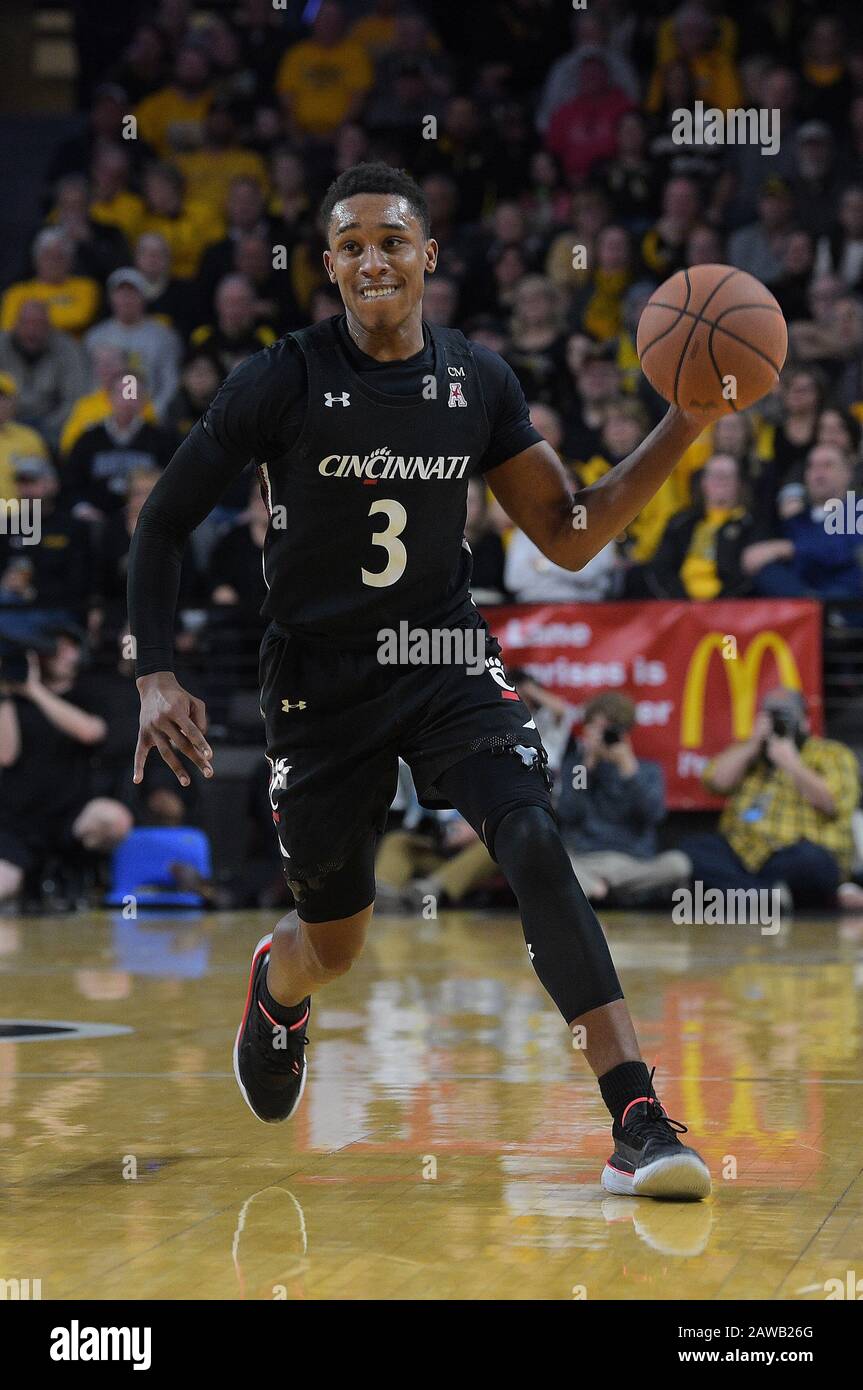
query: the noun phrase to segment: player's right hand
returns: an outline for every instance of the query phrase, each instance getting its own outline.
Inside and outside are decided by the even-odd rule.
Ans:
[[[138,678],[137,683],[141,699],[140,725],[134,760],[133,783],[142,782],[146,759],[152,747],[157,748],[163,760],[184,787],[189,785],[190,777],[178,754],[186,755],[208,779],[213,776],[212,750],[205,737],[207,721],[205,703],[181,687],[172,672],[159,672]]]

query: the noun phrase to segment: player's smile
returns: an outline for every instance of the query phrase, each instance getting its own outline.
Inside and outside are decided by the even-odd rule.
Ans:
[[[363,350],[384,360],[410,356],[422,346],[421,308],[426,274],[435,269],[438,245],[426,237],[423,228],[406,199],[393,194],[358,194],[335,204],[328,229],[329,247],[323,258],[331,281],[338,286],[345,306],[349,331]]]

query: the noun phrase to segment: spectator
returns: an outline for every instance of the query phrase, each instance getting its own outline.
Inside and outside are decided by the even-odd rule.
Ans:
[[[162,470],[175,452],[176,438],[171,432],[145,420],[141,401],[126,391],[124,378],[114,380],[110,390],[112,412],[104,421],[86,430],[74,446],[65,465],[63,478],[64,496],[75,514],[89,520],[98,520],[122,508],[128,493],[129,480],[133,471],[143,467]]]
[[[749,589],[749,580],[741,565],[744,546],[753,539],[754,521],[744,505],[743,485],[738,460],[729,454],[714,453],[698,476],[700,499],[669,520],[656,553],[647,567],[646,581],[650,590],[660,598],[687,598],[700,601],[716,598],[738,597]]]
[[[192,282],[174,277],[172,273],[171,249],[166,239],[159,233],[146,233],[137,239],[134,249],[134,268],[143,276],[146,313],[170,329],[175,329],[179,337],[186,337],[196,322],[196,291]]]
[[[122,265],[128,258],[129,248],[124,234],[119,228],[92,218],[89,207],[89,185],[86,177],[81,174],[68,174],[58,182],[55,203],[48,220],[52,226],[63,233],[74,250],[72,269],[75,275],[103,283],[112,270]]]
[[[199,280],[208,305],[218,283],[234,269],[237,244],[245,237],[255,235],[265,238],[271,248],[280,240],[276,220],[267,214],[265,195],[259,181],[242,175],[231,180],[225,207],[225,235],[208,247],[202,262]]]
[[[85,129],[60,145],[51,164],[48,177],[51,182],[70,172],[86,173],[100,153],[122,142],[124,123],[129,112],[129,97],[125,90],[115,83],[106,82],[95,88]]]
[[[595,265],[586,284],[572,295],[572,316],[582,330],[595,340],[602,342],[617,338],[623,329],[623,299],[633,277],[633,255],[629,234],[622,226],[611,225],[604,228],[597,238]]]
[[[423,821],[414,828],[401,827],[387,831],[382,838],[376,855],[375,876],[381,898],[391,910],[398,907],[419,910],[431,899],[439,907],[457,907],[472,893],[490,884],[499,874],[498,866],[473,828],[454,811],[427,812]]]
[[[117,800],[91,796],[91,754],[107,738],[107,724],[96,709],[82,707],[78,686],[82,651],[81,634],[73,629],[57,633],[52,653],[40,657],[29,653],[27,679],[20,685],[5,684],[0,691],[0,766],[3,776],[3,796],[0,800],[0,902],[7,902],[19,895],[27,872],[41,867],[49,855],[74,853],[105,854],[115,847],[132,828],[132,814]]]
[[[191,280],[197,275],[203,254],[210,244],[219,240],[222,234],[221,220],[214,217],[207,207],[186,198],[184,180],[178,168],[170,164],[151,164],[144,173],[143,186],[145,205],[139,228],[141,233],[152,232],[163,236],[171,249],[173,275],[182,280]]]
[[[669,900],[672,890],[688,878],[689,862],[677,849],[659,853],[656,829],[665,817],[664,779],[659,765],[638,759],[629,740],[637,711],[631,699],[617,692],[606,692],[591,699],[585,707],[583,732],[563,768],[557,811],[564,839],[575,872],[588,898],[595,902],[610,899],[622,906],[639,906]]]
[[[263,196],[267,193],[269,181],[265,161],[259,153],[239,144],[237,123],[232,106],[222,99],[213,104],[205,117],[202,147],[177,155],[174,162],[183,174],[187,196],[197,204],[208,208],[214,221],[222,220],[232,182],[238,178],[250,179],[258,184]]]
[[[819,415],[815,442],[819,445],[829,445],[840,449],[855,467],[861,458],[861,422],[852,415],[838,409],[824,409]]]
[[[599,451],[584,463],[578,463],[576,471],[581,485],[590,485],[618,464],[638,447],[648,431],[648,417],[643,405],[636,400],[614,399],[603,408]],[[626,531],[627,559],[637,567],[652,558],[668,521],[680,507],[679,490],[676,478],[672,476],[662,486],[633,520]],[[638,589],[630,592],[633,580],[627,574],[627,597],[645,596]]]
[[[656,167],[647,154],[647,126],[644,116],[638,110],[630,109],[621,115],[617,128],[617,138],[615,150],[610,157],[598,163],[593,172],[594,178],[606,191],[616,218],[633,234],[643,234],[648,227],[659,196],[658,179]]]
[[[567,377],[565,357],[564,312],[560,297],[551,281],[541,276],[526,276],[515,286],[509,342],[503,355],[520,381],[527,398],[552,404],[560,400],[566,389]]]
[[[794,483],[782,490],[778,500],[780,518],[779,535],[775,538],[754,542],[743,554],[743,568],[753,579],[755,593],[769,597],[806,597],[824,600],[863,598],[863,578],[859,560],[860,540],[856,535],[835,531],[826,524],[826,503],[832,498],[844,499],[851,486],[853,475],[852,463],[841,449],[828,445],[817,445],[809,452],[805,475],[805,489]]]
[[[616,363],[613,344],[589,345],[583,354],[577,334],[567,339],[566,358],[570,384],[566,396],[564,448],[568,457],[584,462],[603,452],[602,431],[606,416],[606,407],[620,395],[621,377]]]
[[[708,10],[700,4],[682,4],[675,12],[671,24],[660,29],[657,53],[658,62],[651,81],[645,105],[649,113],[660,110],[662,71],[667,64],[680,60],[686,64],[693,84],[695,98],[703,101],[706,107],[717,107],[724,110],[741,106],[742,96],[740,81],[730,56],[727,43],[723,44],[721,30]]]
[[[106,283],[112,315],[89,331],[84,344],[91,354],[104,345],[116,347],[126,354],[129,369],[133,376],[140,374],[146,381],[157,416],[161,418],[177,389],[178,369],[181,347],[178,335],[147,313],[147,282],[141,272],[132,267],[125,267],[112,273]]]
[[[202,325],[193,332],[190,339],[192,348],[205,348],[219,363],[225,378],[238,363],[262,348],[271,345],[276,339],[276,332],[268,325],[255,323],[257,303],[253,284],[243,275],[228,275],[220,282],[215,297],[215,323]]]
[[[310,36],[287,50],[278,69],[275,86],[282,105],[290,135],[301,142],[309,137],[319,140],[331,139],[339,126],[357,115],[373,82],[373,70],[363,46],[345,35],[344,9],[336,0],[324,0],[313,22]]]
[[[217,607],[232,609],[235,626],[244,625],[261,626],[260,609],[266,595],[262,564],[262,552],[269,524],[269,515],[256,478],[250,488],[248,507],[238,520],[238,524],[219,540],[211,553],[206,585],[210,602]]]
[[[138,236],[144,215],[144,203],[142,197],[130,190],[130,156],[122,145],[109,145],[98,150],[93,159],[91,170],[89,214],[94,222],[117,228],[124,236],[129,247],[133,246]]]
[[[21,421],[39,430],[52,447],[56,446],[64,422],[86,385],[86,360],[79,346],[65,333],[52,329],[47,308],[43,301],[34,300],[21,303],[13,329],[0,333],[0,369],[11,376],[17,387],[17,415]]]
[[[132,103],[136,104],[163,86],[167,73],[166,38],[157,24],[145,22],[137,26],[114,74],[116,82],[124,89]]]
[[[798,127],[796,142],[796,167],[793,188],[796,220],[816,238],[828,234],[832,225],[840,189],[840,176],[837,166],[835,143],[829,126],[822,121],[810,120]]]
[[[618,127],[623,116],[632,106],[632,99],[623,88],[614,85],[607,61],[601,52],[584,50],[581,56],[578,91],[571,99],[558,108],[551,117],[545,136],[545,142],[549,150],[559,158],[565,173],[571,181],[581,181],[587,178],[598,161],[611,158],[616,151]]]
[[[481,478],[472,478],[468,484],[465,538],[470,549],[472,559],[471,590],[475,603],[479,606],[501,603],[505,600],[504,571],[504,551],[500,536],[490,524],[485,484]]]
[[[680,846],[692,863],[692,876],[707,888],[726,890],[788,887],[795,907],[807,906],[823,910],[837,904],[859,907],[863,890],[842,881],[848,878],[853,856],[852,817],[860,795],[859,770],[853,752],[842,744],[811,735],[804,698],[798,690],[775,688],[764,697],[749,739],[731,745],[709,763],[702,778],[710,793],[726,798],[717,833],[688,837]]]
[[[119,348],[108,344],[95,349],[91,356],[96,389],[83,395],[77,400],[67,418],[61,434],[59,451],[62,457],[68,456],[82,434],[88,429],[104,420],[112,413],[111,391],[115,383],[122,378],[131,383],[132,377],[128,356]],[[151,423],[157,421],[152,402],[145,400],[142,404],[142,414],[144,419]],[[140,391],[144,384],[141,378],[137,383]]]
[[[452,179],[458,189],[458,213],[460,221],[468,223],[476,222],[494,206],[495,190],[492,146],[481,126],[476,103],[465,95],[453,95],[446,104],[439,125],[437,138],[429,155],[430,168],[444,173]]]
[[[143,98],[135,109],[139,136],[163,159],[200,145],[203,139],[205,118],[215,97],[210,82],[210,65],[206,54],[198,44],[185,43],[179,50],[175,60],[172,82]]]
[[[684,265],[687,242],[700,217],[700,201],[697,186],[690,178],[675,177],[668,181],[662,194],[662,211],[659,220],[646,232],[642,241],[641,252],[645,265],[657,278],[663,280]]]
[[[97,596],[96,613],[91,625],[112,643],[127,627],[126,599],[128,556],[131,540],[142,508],[160,475],[160,470],[145,465],[130,470],[127,494],[121,509],[112,512],[99,533],[94,559],[94,588]],[[177,608],[178,622],[182,625],[185,612],[200,606],[202,595],[200,578],[192,548],[188,547],[184,552],[181,566]]]
[[[100,298],[99,286],[93,279],[73,274],[74,246],[60,229],[47,228],[38,233],[33,243],[34,279],[14,283],[4,292],[0,306],[0,330],[9,331],[17,324],[22,305],[31,301],[45,303],[51,326],[56,329],[79,335],[95,320]]]
[[[58,501],[60,483],[56,469],[45,456],[20,457],[15,466],[15,485],[18,496],[39,509],[39,544],[29,544],[22,535],[10,535],[0,532],[0,601],[16,607],[29,632],[35,632],[46,614],[81,623],[86,621],[93,588],[92,560],[89,530],[85,522],[72,516],[66,503]]]
[[[215,395],[223,379],[221,366],[205,348],[190,350],[183,365],[179,388],[167,410],[164,425],[182,438],[186,436],[196,422],[203,414]]]
[[[583,67],[585,62],[598,57],[604,62],[611,85],[624,93],[631,104],[639,99],[639,81],[631,65],[624,56],[610,45],[583,42],[582,37],[581,15],[572,18],[573,47],[552,65],[545,80],[536,110],[536,128],[542,134],[546,134],[557,112],[583,92]]]
[[[580,288],[588,280],[590,266],[594,263],[594,254],[599,233],[611,220],[611,209],[608,196],[600,187],[587,187],[577,191],[572,197],[571,216],[565,220],[565,229],[555,236],[547,252],[544,269],[547,276],[564,291]],[[573,247],[584,248],[584,266],[581,257],[576,258],[573,253]]]
[[[815,253],[814,241],[808,232],[798,228],[791,231],[786,239],[783,254],[781,272],[770,287],[788,323],[808,317],[809,308],[807,291],[813,274]]]
[[[751,274],[767,285],[773,285],[782,275],[785,252],[793,224],[793,205],[789,187],[784,181],[774,176],[764,180],[759,197],[757,221],[733,233],[729,241],[729,260],[734,266]]]
[[[815,270],[817,274],[837,275],[849,289],[860,290],[863,285],[863,185],[848,186],[841,195],[836,225],[830,233],[820,238],[816,249]]]
[[[507,548],[504,576],[505,585],[518,603],[576,602],[600,602],[615,597],[619,587],[620,568],[615,545],[609,542],[582,569],[574,572],[563,568],[547,558],[526,534],[515,528]]]
[[[41,434],[31,427],[20,423],[15,419],[18,393],[15,379],[8,372],[0,372],[0,507],[8,499],[18,496],[15,472],[17,462],[22,459],[48,459],[48,452],[45,441]]]
[[[756,483],[756,515],[762,528],[771,529],[777,521],[776,500],[780,489],[788,483],[801,482],[808,454],[815,440],[824,391],[823,381],[816,369],[801,367],[785,371],[780,382],[782,413],[778,424],[765,426],[758,443],[758,452],[762,467]]]

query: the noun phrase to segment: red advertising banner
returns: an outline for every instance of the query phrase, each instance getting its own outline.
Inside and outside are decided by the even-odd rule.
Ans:
[[[669,809],[707,809],[721,804],[704,791],[700,776],[709,759],[732,741],[749,736],[759,699],[768,688],[780,684],[803,690],[808,701],[813,732],[822,731],[821,606],[811,600],[749,600],[708,602],[658,601],[580,605],[560,604],[505,606],[486,610],[487,622],[501,643],[506,665],[525,667],[538,682],[575,705],[578,719],[585,702],[602,691],[617,690],[632,697],[638,715],[632,743],[639,756],[660,763],[666,778]]]

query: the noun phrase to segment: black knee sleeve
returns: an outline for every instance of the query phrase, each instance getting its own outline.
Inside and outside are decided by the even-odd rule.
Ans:
[[[355,914],[372,903],[375,896],[375,881],[374,868],[377,837],[371,834],[359,843],[340,866],[317,877],[291,878],[286,866],[286,879],[294,897],[299,918],[310,923],[318,923],[338,920]]]
[[[577,879],[555,823],[547,810],[536,806],[519,806],[498,820],[495,841],[496,857],[518,899],[525,939],[535,972],[567,1023],[596,1008],[624,997],[602,928]]]
[[[547,755],[542,747],[521,746],[485,749],[458,762],[438,778],[438,788],[483,840],[493,858],[497,859],[495,844],[497,829],[504,817],[516,808],[529,806],[543,809],[553,821],[555,817],[550,795],[551,779],[547,766]]]

